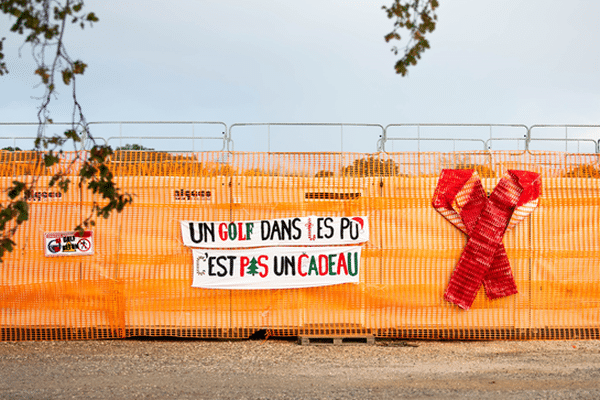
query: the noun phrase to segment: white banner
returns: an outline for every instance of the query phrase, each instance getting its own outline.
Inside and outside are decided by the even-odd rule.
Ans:
[[[309,216],[303,217],[248,221],[217,222],[211,221],[181,221],[181,229],[183,241],[186,246],[201,248],[239,248],[273,246],[305,246],[359,244],[369,240],[369,226],[367,217],[363,216],[345,217],[325,217]]]
[[[243,250],[215,250],[193,249],[194,264],[193,273],[193,287],[215,289],[273,289],[300,288],[332,285],[346,283],[358,283],[360,274],[361,246],[347,246],[345,247],[319,247],[297,248],[293,247],[277,248],[270,247],[266,248]]]
[[[84,231],[82,235],[77,232],[72,231],[70,232],[54,232],[44,233],[45,249],[45,256],[49,257],[66,256],[71,256],[94,255],[94,239],[92,231]]]

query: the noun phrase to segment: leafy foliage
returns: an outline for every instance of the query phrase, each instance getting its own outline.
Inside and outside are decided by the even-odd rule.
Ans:
[[[251,169],[248,169],[244,171],[243,172],[243,176],[255,177],[262,176],[270,176],[270,174],[268,172],[264,171],[259,168],[255,168]]]
[[[195,156],[184,154],[175,154],[157,151],[117,150],[111,156],[108,166],[115,176],[231,176],[237,174],[234,168],[227,164],[214,162],[200,163]]]
[[[123,150],[116,150],[111,156],[111,160],[114,164],[115,162],[128,163],[159,163],[170,162],[176,158],[169,153],[160,151]],[[177,159],[181,161],[189,160],[190,161],[195,161],[195,158],[186,157],[182,157]]]
[[[110,147],[97,144],[91,134],[76,94],[76,79],[85,73],[87,64],[81,60],[72,59],[68,53],[63,39],[68,27],[75,25],[82,29],[99,21],[95,13],[84,11],[84,0],[0,0],[0,11],[10,17],[14,22],[10,28],[11,32],[24,36],[24,42],[31,46],[35,64],[33,74],[37,76],[44,91],[38,111],[38,131],[34,146],[34,156],[29,157],[30,152],[20,152],[18,148],[5,148],[27,156],[1,157],[21,161],[26,168],[19,172],[29,176],[26,182],[15,180],[8,191],[8,201],[0,205],[0,262],[6,253],[14,249],[15,243],[13,239],[19,225],[28,220],[28,200],[36,187],[40,175],[51,175],[49,186],[55,186],[63,192],[68,190],[73,174],[77,174],[79,186],[86,188],[99,195],[100,200],[93,203],[92,210],[75,229],[81,231],[86,227],[94,225],[96,216],[106,218],[114,211],[120,212],[132,199],[130,195],[122,192],[115,184],[113,174],[108,167],[109,157],[114,153]],[[53,123],[50,113],[50,104],[58,95],[57,86],[60,82],[70,88],[73,103],[71,126],[60,135],[47,136],[45,132],[47,126]],[[63,146],[68,143],[73,143],[76,155],[67,162],[63,156]],[[3,43],[4,37],[0,41],[0,76],[10,72],[4,60]],[[52,168],[66,162],[63,168]],[[13,176],[18,176],[13,170]]]
[[[384,36],[387,43],[393,40],[401,41],[402,38],[399,32],[402,30],[408,31],[409,38],[405,48],[403,57],[395,64],[396,73],[406,76],[410,65],[416,65],[422,54],[426,49],[430,48],[426,35],[434,31],[436,26],[437,16],[435,12],[439,5],[438,0],[412,0],[408,1],[396,0],[390,7],[382,6],[389,19],[395,19],[394,28],[391,32]],[[396,55],[399,53],[398,47],[394,46],[391,51]]]
[[[334,172],[326,170],[320,170],[315,176],[316,178],[327,177],[331,177],[335,176]]]
[[[46,176],[51,174],[52,169],[45,166],[42,155],[38,152],[34,151],[23,151],[17,150],[13,151],[10,150],[6,151],[0,151],[0,176],[10,177],[28,175],[37,175]]]
[[[121,151],[153,151],[154,149],[152,148],[148,148],[142,145],[136,144],[125,144],[127,145],[116,147],[116,149],[114,150]]]
[[[357,159],[350,165],[342,169],[342,175],[347,176],[365,177],[366,176],[397,176],[399,173],[399,167],[392,159],[384,160],[371,156],[367,159]]]
[[[600,168],[596,167],[592,165],[586,164],[587,165],[582,165],[573,168],[564,174],[565,177],[594,178],[600,178]]]
[[[496,172],[490,167],[486,165],[482,164],[459,164],[455,166],[455,169],[466,169],[473,170],[477,171],[478,175],[483,178],[491,178],[496,177]]]

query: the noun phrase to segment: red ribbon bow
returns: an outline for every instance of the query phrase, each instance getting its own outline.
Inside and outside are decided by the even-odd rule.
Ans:
[[[450,280],[444,296],[446,300],[453,303],[466,310],[470,308],[482,283],[488,298],[495,299],[518,293],[507,255],[502,240],[505,232],[519,223],[537,207],[541,186],[540,174],[527,171],[509,170],[494,189],[488,199],[477,172],[473,170],[458,170],[444,169],[438,182],[432,203],[433,207],[457,228],[467,234],[469,238]]]

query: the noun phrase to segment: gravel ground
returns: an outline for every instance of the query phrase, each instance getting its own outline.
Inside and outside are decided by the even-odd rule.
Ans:
[[[347,399],[428,398],[509,399],[600,398],[600,341],[469,342],[379,341],[374,345],[358,344],[335,346],[330,344],[302,346],[291,340],[208,341],[202,340],[151,340],[147,339],[67,342],[0,342],[0,397],[14,399],[33,398],[113,398],[274,399]]]

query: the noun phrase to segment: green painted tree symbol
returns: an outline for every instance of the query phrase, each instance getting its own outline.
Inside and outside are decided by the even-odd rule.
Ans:
[[[246,273],[251,275],[253,276],[259,273],[258,270],[258,263],[256,259],[256,258],[253,257],[249,264],[249,265],[247,268]]]

